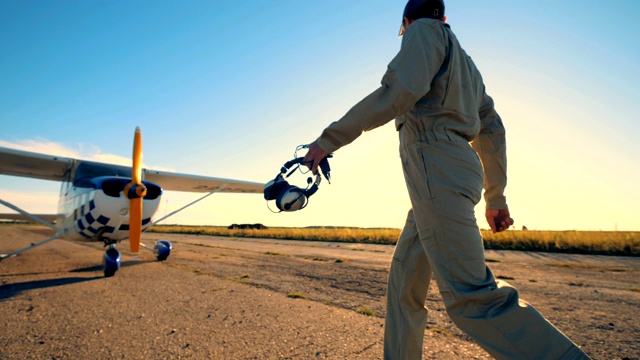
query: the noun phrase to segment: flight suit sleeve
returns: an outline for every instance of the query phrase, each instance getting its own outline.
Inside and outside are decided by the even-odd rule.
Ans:
[[[479,134],[472,142],[471,144],[478,154],[482,162],[484,170],[484,185],[485,191],[484,195],[486,204],[488,209],[507,209],[507,204],[504,192],[507,182],[506,167],[507,169],[505,129],[501,119],[494,107],[493,99],[483,91],[479,112],[481,127]]]
[[[408,27],[404,35],[400,51],[390,63],[385,74],[382,79],[381,86],[350,109],[342,118],[328,126],[322,133],[317,142],[320,148],[327,153],[331,153],[353,141],[365,131],[369,131],[386,123],[411,109],[419,99],[423,97],[430,89],[430,84],[443,62],[445,49],[443,32],[434,24],[416,22]]]

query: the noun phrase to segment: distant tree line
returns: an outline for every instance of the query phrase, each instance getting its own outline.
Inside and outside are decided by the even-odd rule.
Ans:
[[[255,224],[233,224],[229,226],[228,225],[228,229],[266,229],[268,228],[264,225],[259,223]]]

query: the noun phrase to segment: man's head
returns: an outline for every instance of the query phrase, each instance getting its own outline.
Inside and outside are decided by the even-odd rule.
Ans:
[[[444,21],[445,17],[445,11],[444,0],[409,0],[406,5],[404,10],[402,24],[399,35],[402,36],[407,26],[408,26],[407,19],[411,22],[414,20],[422,18],[429,18]]]

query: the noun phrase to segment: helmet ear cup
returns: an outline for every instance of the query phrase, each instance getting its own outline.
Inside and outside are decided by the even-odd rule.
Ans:
[[[282,211],[296,211],[302,209],[306,205],[307,199],[305,195],[305,191],[295,186],[290,186],[285,190],[280,192],[276,200],[276,206]]]
[[[264,196],[265,200],[276,200],[279,194],[290,186],[287,181],[286,182],[280,173],[275,179],[265,184],[264,189]]]
[[[317,192],[321,180],[320,171],[316,176],[315,183],[310,176],[307,180],[308,188],[304,189],[289,184],[285,179],[291,175],[296,170],[290,170],[293,166],[302,164],[304,158],[300,157],[285,163],[280,172],[274,179],[265,184],[263,191],[265,200],[275,200],[277,208],[281,211],[291,212],[299,210],[305,207],[308,203],[308,198]],[[328,176],[328,169],[324,174]],[[326,171],[323,166],[322,171]]]

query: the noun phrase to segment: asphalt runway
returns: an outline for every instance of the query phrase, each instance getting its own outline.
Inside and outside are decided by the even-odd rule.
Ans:
[[[0,359],[181,359],[381,359],[387,271],[393,250],[393,246],[256,239],[239,239],[203,236],[149,233],[143,235],[143,243],[166,238],[174,243],[174,251],[166,262],[156,262],[150,252],[142,252],[140,261],[130,261],[124,243],[120,247],[125,264],[113,278],[103,278],[101,264],[103,249],[101,245],[57,240],[0,263],[0,316],[1,320]],[[523,298],[531,303],[595,359],[638,358],[640,333],[637,314],[640,309],[639,258],[487,251],[487,259],[495,274],[518,287]],[[424,359],[490,359],[488,355],[449,321],[433,283],[427,302],[430,318],[425,333]],[[6,253],[47,237],[50,230],[37,226],[0,226],[0,253]]]

